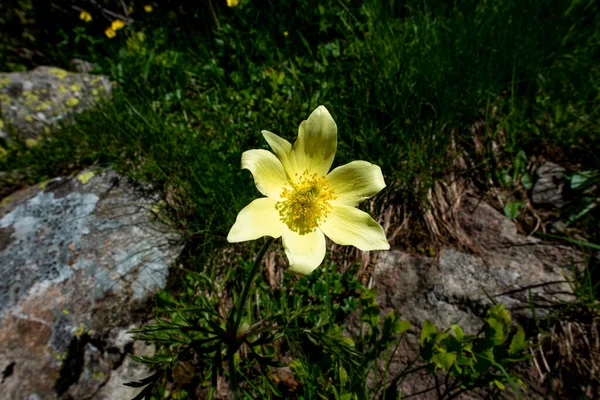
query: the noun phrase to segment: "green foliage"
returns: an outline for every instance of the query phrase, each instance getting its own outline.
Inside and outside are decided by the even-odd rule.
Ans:
[[[524,206],[524,202],[519,200],[520,201],[513,201],[506,204],[504,208],[504,213],[507,218],[511,220],[512,220],[516,219],[519,214],[519,210]]]
[[[434,324],[426,320],[421,330],[420,342],[422,359],[429,362],[434,374],[437,369],[445,371],[453,380],[448,381],[442,398],[449,398],[468,387],[485,386],[495,385],[503,391],[507,383],[511,385],[515,391],[520,396],[516,383],[520,382],[520,378],[509,375],[506,371],[511,364],[527,359],[529,355],[525,352],[529,347],[523,328],[519,326],[511,337],[511,314],[501,304],[497,304],[487,311],[484,328],[476,335],[465,335],[459,326],[454,325],[450,328],[451,332],[438,332]]]

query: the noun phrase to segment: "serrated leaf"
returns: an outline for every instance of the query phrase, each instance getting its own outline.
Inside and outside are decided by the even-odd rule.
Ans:
[[[501,344],[505,341],[507,337],[507,333],[503,324],[499,321],[495,319],[488,319],[487,323],[490,329],[491,327],[491,334],[487,336],[492,340],[495,346]]]

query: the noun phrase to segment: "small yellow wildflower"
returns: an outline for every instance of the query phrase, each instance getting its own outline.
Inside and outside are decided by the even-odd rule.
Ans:
[[[152,12],[153,10],[153,9],[152,5],[144,5],[144,11],[148,13]]]
[[[114,38],[116,35],[116,31],[110,27],[105,30],[105,35],[109,38]]]
[[[92,21],[92,17],[90,13],[84,10],[82,10],[79,17],[80,19],[87,23],[91,21]]]
[[[227,6],[230,7],[235,7],[239,5],[240,0],[227,0]]]
[[[111,23],[111,26],[112,30],[116,31],[123,28],[126,25],[124,21],[117,19]]]
[[[356,208],[359,203],[375,195],[386,186],[381,170],[378,166],[365,161],[354,161],[330,171],[337,148],[337,126],[327,109],[321,105],[299,126],[298,137],[294,145],[269,131],[261,132],[275,154],[265,150],[250,150],[242,153],[242,168],[251,171],[257,188],[265,197],[254,200],[240,212],[227,237],[228,242],[237,242],[253,240],[263,236],[282,237],[284,249],[290,264],[289,272],[307,275],[320,265],[325,255],[325,235],[339,245],[352,245],[363,251],[390,249],[382,227],[366,213]]]
[[[284,31],[283,34],[283,35],[287,37],[289,35],[288,31]]]

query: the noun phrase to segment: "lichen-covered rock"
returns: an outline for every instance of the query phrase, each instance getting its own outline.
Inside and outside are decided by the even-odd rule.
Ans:
[[[168,227],[151,217],[156,201],[138,196],[130,184],[116,173],[109,170],[102,172],[85,171],[75,177],[55,179],[43,185],[22,190],[3,200],[0,206],[0,368],[4,377],[0,384],[0,394],[14,400],[33,398],[51,399],[67,396],[78,399],[91,398],[109,382],[114,369],[123,363],[126,351],[132,349],[131,338],[126,346],[122,335],[114,335],[115,329],[121,332],[132,323],[140,324],[151,313],[151,296],[166,285],[168,267],[179,253],[178,236]],[[117,392],[112,398],[120,398]]]
[[[109,98],[112,90],[110,81],[106,76],[83,73],[72,73],[58,68],[41,66],[27,72],[0,73],[0,137],[8,138],[8,125],[12,126],[18,135],[24,140],[36,140],[40,134],[50,132],[53,126],[59,122],[69,120],[76,113],[92,107],[102,99]]]
[[[418,331],[426,319],[433,321],[441,329],[447,329],[453,324],[459,324],[467,334],[476,334],[483,324],[483,317],[492,304],[488,296],[492,296],[511,310],[515,319],[525,321],[532,318],[529,302],[529,295],[538,308],[536,312],[537,317],[547,316],[547,307],[558,302],[574,300],[571,288],[565,280],[565,275],[572,266],[582,263],[581,255],[567,247],[547,244],[537,239],[520,235],[515,225],[488,204],[473,197],[464,197],[457,216],[461,226],[472,242],[479,250],[478,254],[468,254],[452,248],[444,248],[436,258],[408,254],[397,250],[381,253],[374,274],[374,285],[377,289],[377,302],[384,315],[395,309],[417,329],[402,342],[390,367],[389,376],[399,373],[402,367],[419,354]],[[404,380],[401,386],[403,397],[434,386],[433,378],[426,373],[418,373]],[[359,320],[354,316],[346,327],[350,333],[359,332]],[[422,399],[437,398],[433,391],[417,398]],[[480,395],[476,393],[461,398],[486,398],[487,394]],[[544,398],[530,393],[530,398]]]

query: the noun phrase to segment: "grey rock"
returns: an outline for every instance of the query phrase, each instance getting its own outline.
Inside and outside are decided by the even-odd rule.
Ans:
[[[13,371],[0,384],[0,394],[16,400],[37,396],[41,399],[53,399],[66,395],[76,398],[91,398],[110,382],[114,370],[132,347],[130,338],[123,339],[123,331],[133,323],[140,325],[152,309],[148,304],[154,294],[165,286],[169,267],[179,253],[178,235],[168,226],[157,221],[151,212],[157,200],[141,197],[127,181],[111,170],[101,172],[85,171],[73,178],[57,178],[44,185],[25,189],[3,200],[0,209],[0,371]]]
[[[136,396],[141,390],[140,388],[131,388],[123,384],[134,381],[138,381],[149,376],[153,373],[147,365],[138,363],[127,357],[118,368],[112,371],[108,380],[93,398],[96,400],[130,400]],[[154,354],[155,350],[154,345],[144,343],[136,340],[133,344],[132,353],[138,356],[150,356]]]
[[[81,59],[75,58],[70,61],[70,63],[77,72],[84,73],[88,73],[93,72],[95,68],[94,64],[87,61]]]
[[[566,169],[552,162],[546,162],[536,170],[536,180],[532,189],[531,196],[533,204],[538,205],[546,205],[558,208],[562,208],[566,203],[564,196],[564,192],[566,180],[564,176]]]
[[[530,292],[537,309],[537,317],[547,316],[547,305],[574,300],[571,289],[565,279],[571,266],[582,264],[583,260],[580,254],[567,247],[547,244],[537,239],[520,235],[514,224],[489,205],[473,197],[466,196],[463,200],[457,216],[462,228],[479,251],[473,255],[450,247],[442,249],[437,258],[412,255],[396,250],[380,253],[374,274],[374,285],[377,289],[377,303],[382,309],[382,316],[393,310],[400,312],[415,328],[402,342],[390,366],[389,376],[399,373],[406,364],[418,356],[419,346],[418,335],[423,322],[428,319],[434,322],[439,329],[447,329],[453,324],[459,324],[467,334],[476,334],[483,325],[483,318],[491,303],[488,294],[511,310],[514,319],[526,320],[532,318],[528,297]],[[428,374],[416,374],[404,381],[400,387],[404,397],[435,385]],[[353,335],[360,333],[360,322],[355,315],[345,327]],[[474,393],[461,398],[486,398],[487,394]],[[436,398],[435,391],[417,398],[422,399]]]
[[[83,73],[72,73],[58,68],[42,66],[26,72],[0,73],[0,137],[8,138],[8,125],[12,126],[18,135],[25,140],[36,140],[41,134],[50,132],[57,123],[70,121],[75,113],[92,108],[102,100],[110,97],[112,90],[111,83],[106,76]]]

